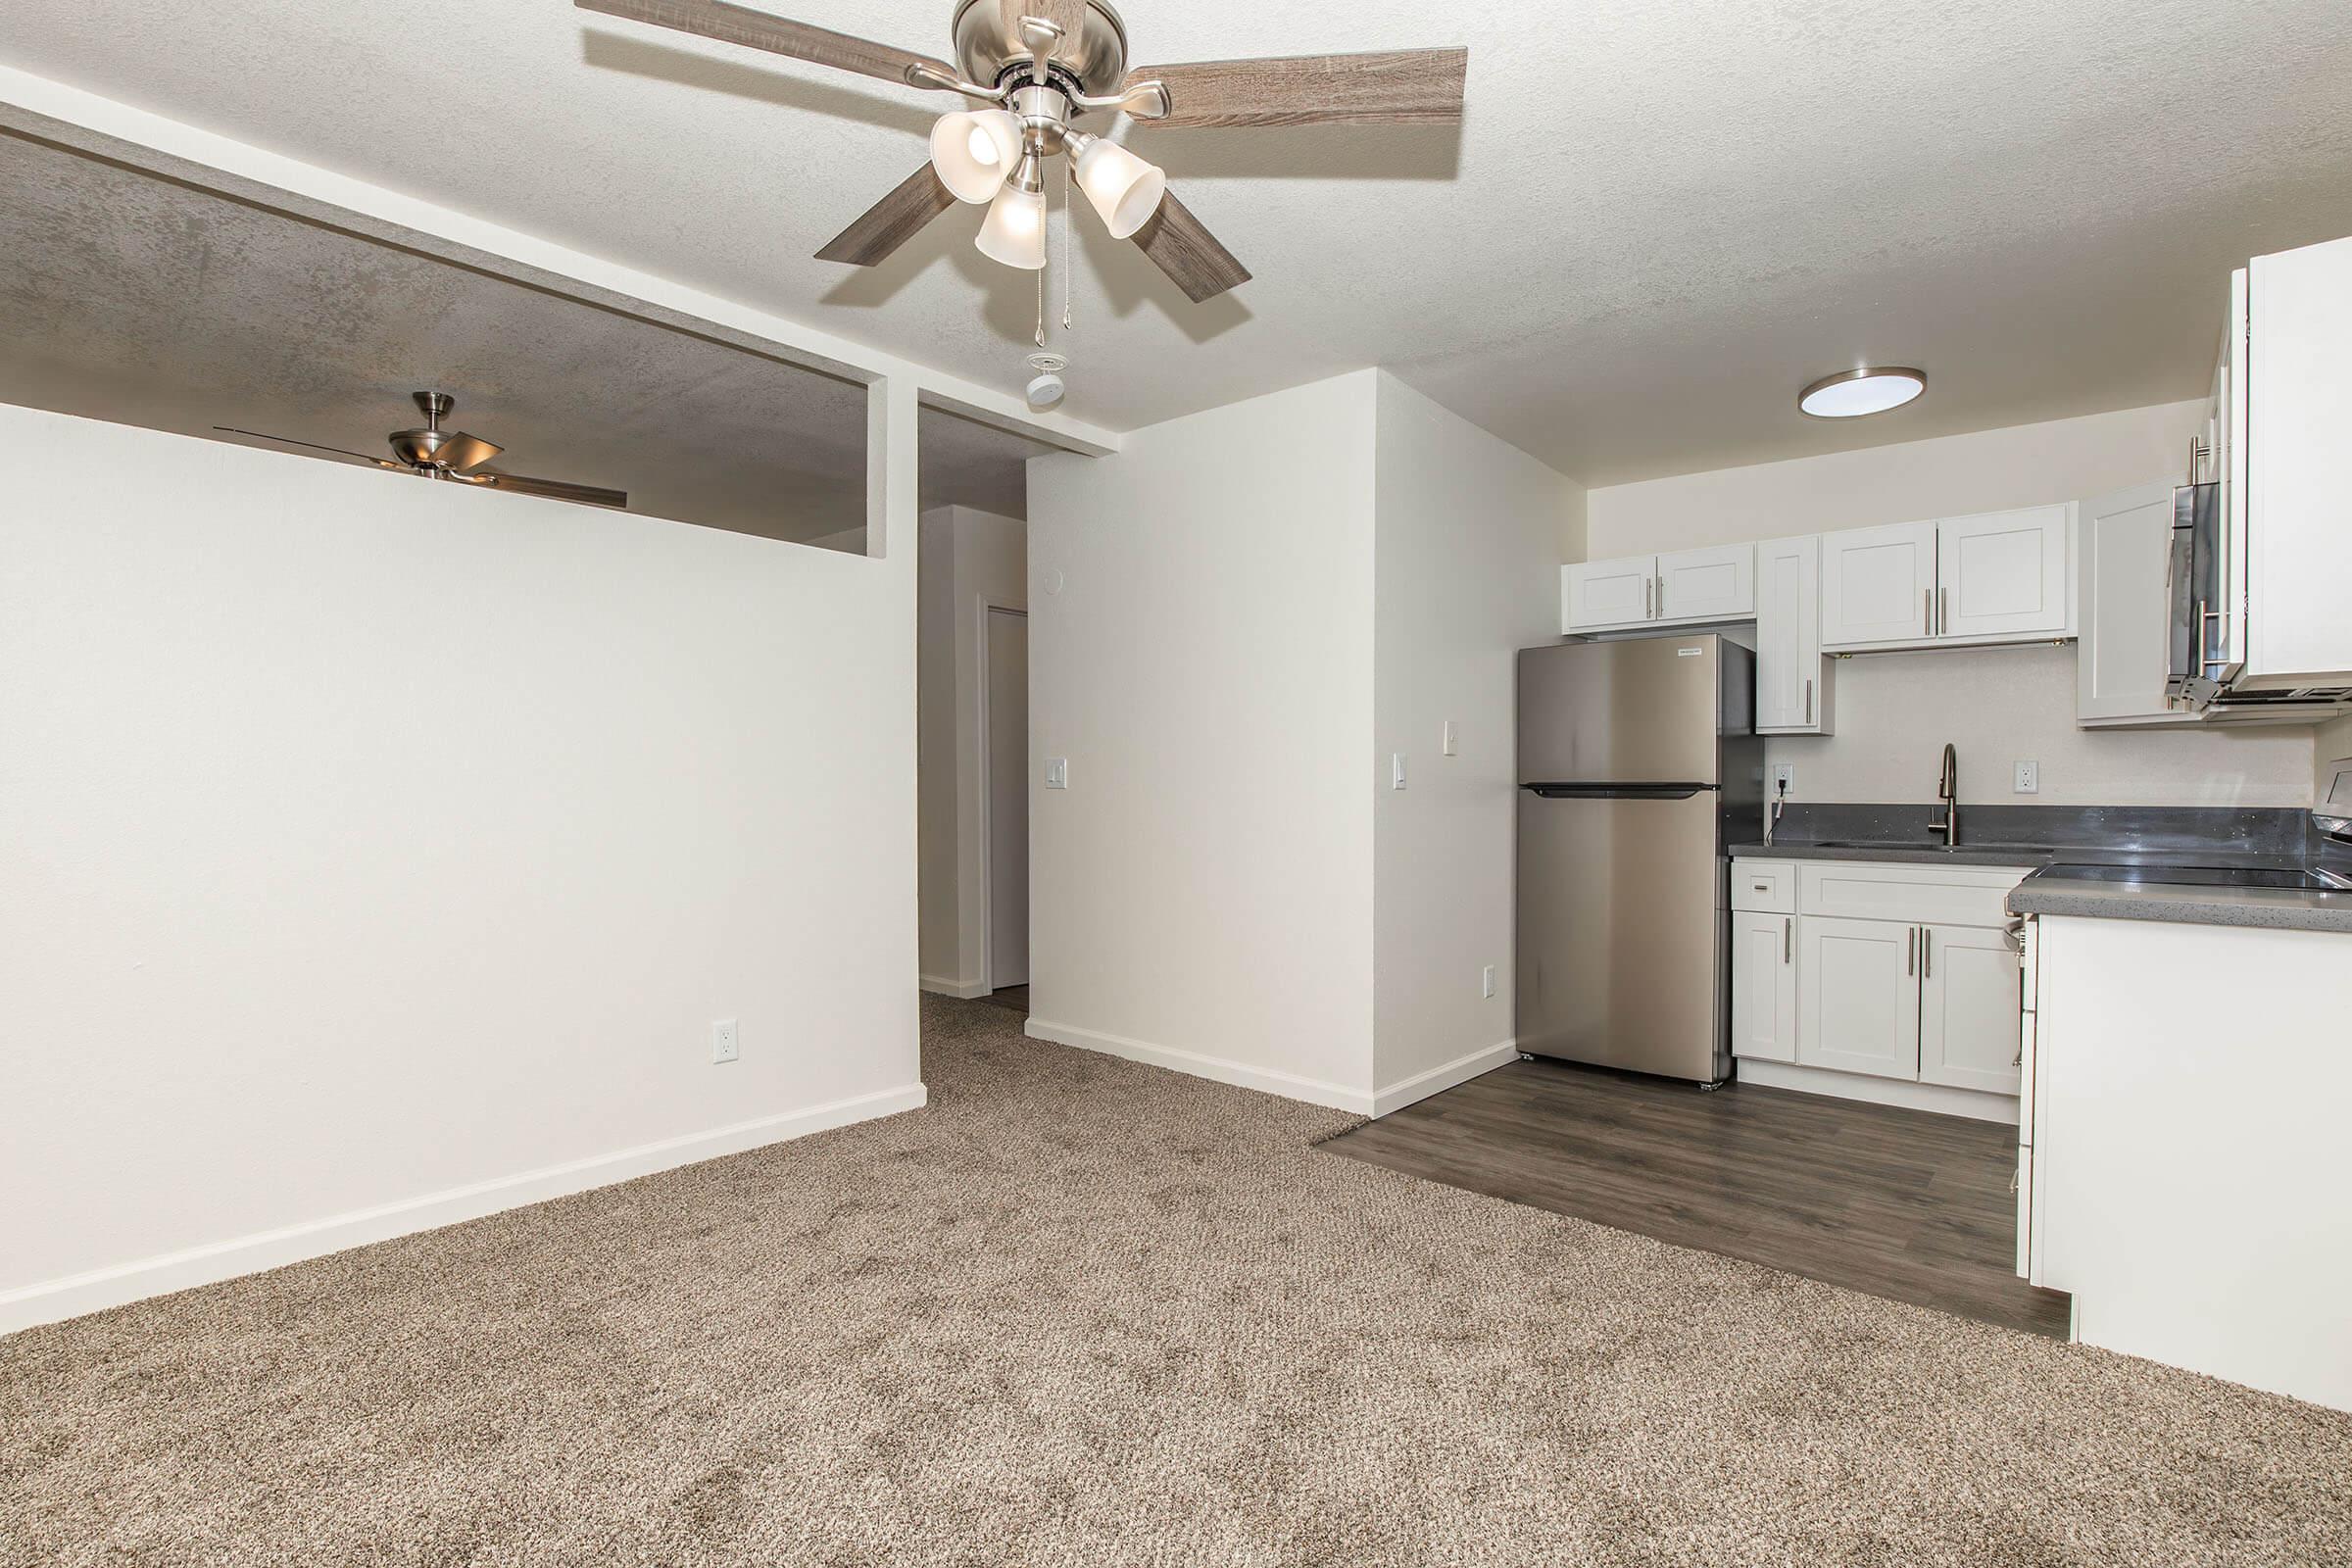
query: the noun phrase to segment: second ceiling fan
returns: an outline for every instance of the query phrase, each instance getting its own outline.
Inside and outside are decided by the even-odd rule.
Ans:
[[[1198,304],[1249,280],[1250,274],[1167,188],[1161,172],[1114,142],[1076,127],[1081,117],[1113,111],[1157,127],[1272,126],[1342,123],[1458,123],[1462,115],[1467,49],[1447,48],[1128,68],[1126,29],[1107,0],[959,0],[951,23],[956,65],[718,0],[574,0],[583,9],[680,30],[926,89],[957,93],[981,107],[944,117],[931,133],[932,158],[815,254],[822,260],[876,266],[957,200],[991,206],[978,248],[1005,265],[1034,270],[1045,266],[1045,164],[1068,155],[1076,180],[1114,237],[1130,239]]]

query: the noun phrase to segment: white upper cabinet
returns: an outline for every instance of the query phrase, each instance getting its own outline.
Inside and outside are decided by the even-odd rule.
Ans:
[[[2014,637],[2065,633],[2069,627],[2068,524],[2073,509],[2065,504],[1945,520],[1937,524],[1938,579],[1936,635],[1950,638]]]
[[[1571,632],[1638,625],[1651,620],[1654,607],[1656,556],[1579,564],[1563,567],[1563,631]]]
[[[1767,542],[1756,547],[1756,728],[1765,733],[1832,734],[1832,663],[1821,653],[1820,575],[1820,536],[1808,536]]]
[[[1936,583],[1936,523],[1928,521],[1839,531],[1821,536],[1821,643],[1825,647],[1926,641],[1934,636],[1934,602]]]
[[[1923,928],[1920,1003],[1919,1081],[2008,1095],[2019,1094],[2022,1076],[2020,957],[2002,930],[1939,925]]]
[[[2244,466],[2243,539],[2247,550],[2245,667],[2239,684],[2258,690],[2352,683],[2352,237],[2256,259],[2250,265],[2244,408],[2249,423],[2226,460]]]
[[[1663,621],[1685,622],[1749,619],[1756,613],[1754,583],[1755,550],[1752,544],[1677,552],[1656,557],[1658,585],[1657,618]]]
[[[2168,585],[2174,536],[2174,486],[2158,481],[2082,504],[2078,564],[2078,723],[2086,727],[2194,724],[2199,715],[2170,706],[2166,694],[2171,639]]]
[[[1835,532],[1822,536],[1822,647],[1832,650],[1992,643],[2073,635],[2072,560],[2073,503],[2001,513]]]
[[[1754,546],[1740,545],[1584,563],[1562,567],[1562,630],[1568,634],[1747,619],[1754,615]]]

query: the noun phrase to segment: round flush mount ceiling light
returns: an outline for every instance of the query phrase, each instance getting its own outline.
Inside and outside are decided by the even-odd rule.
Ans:
[[[1801,413],[1820,418],[1851,418],[1887,411],[1913,401],[1925,391],[1925,373],[1913,368],[1868,367],[1827,376],[1804,387],[1799,400]]]

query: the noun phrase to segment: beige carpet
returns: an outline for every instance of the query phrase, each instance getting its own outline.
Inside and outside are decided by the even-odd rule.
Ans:
[[[481,1564],[1705,1564],[2300,1565],[2352,1563],[2352,1419],[2119,1357],[2027,1338],[1443,1188],[1311,1150],[1344,1116],[1028,1040],[1001,1007],[925,1001],[930,1109],[0,1341],[0,1561],[27,1563]]]

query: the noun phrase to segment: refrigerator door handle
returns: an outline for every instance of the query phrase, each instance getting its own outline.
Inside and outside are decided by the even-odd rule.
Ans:
[[[1545,800],[1599,799],[1683,800],[1715,790],[1715,786],[1695,783],[1626,784],[1553,782],[1522,783],[1521,789]]]

